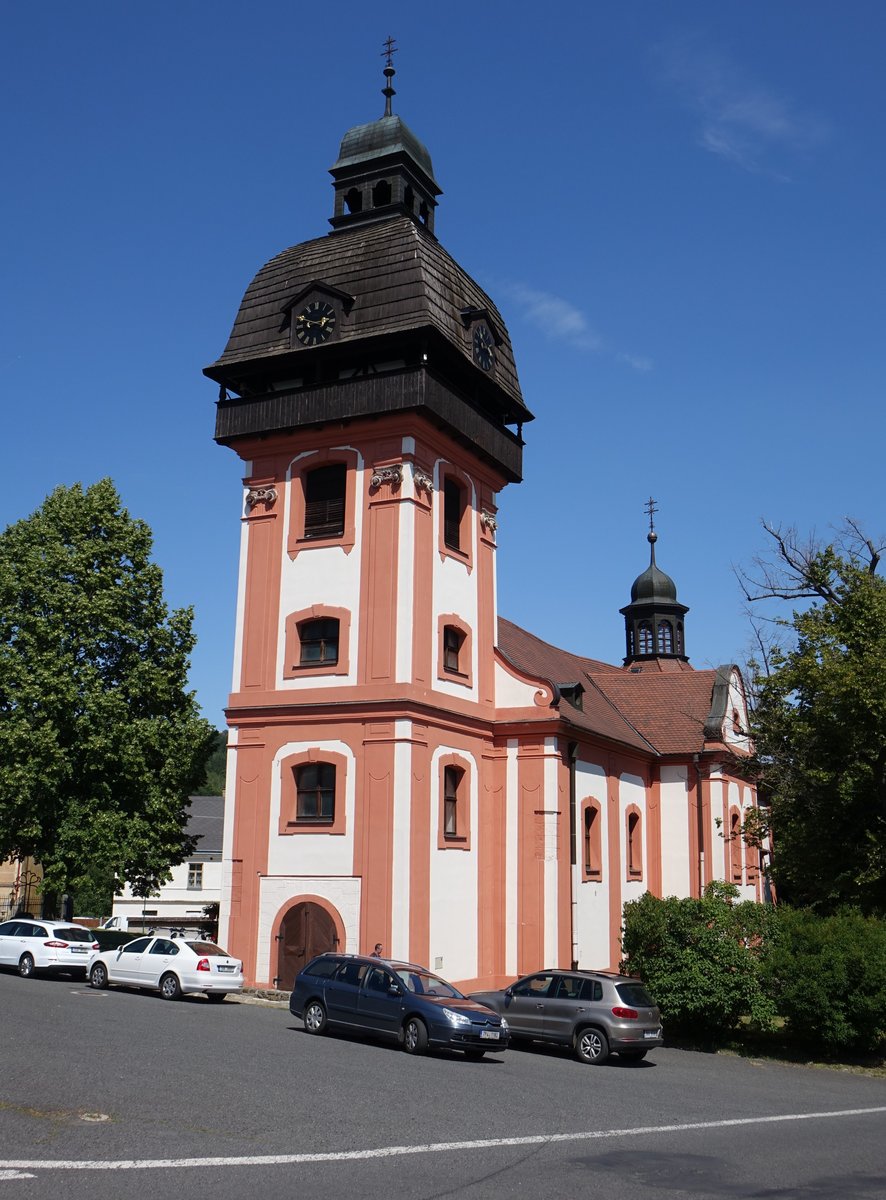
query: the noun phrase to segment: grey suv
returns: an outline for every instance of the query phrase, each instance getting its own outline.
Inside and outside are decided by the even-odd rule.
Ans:
[[[660,1013],[640,980],[608,972],[546,970],[521,978],[503,991],[474,993],[472,998],[491,1007],[507,1019],[513,1045],[522,1040],[538,1040],[570,1047],[581,1062],[600,1065],[613,1051],[623,1060],[640,1061],[649,1049],[661,1045],[663,1040]]]
[[[487,1051],[500,1052],[508,1047],[508,1022],[487,1006],[462,995],[453,985],[415,964],[362,956],[329,953],[313,958],[297,976],[290,999],[290,1012],[303,1020],[307,1032],[320,1035],[328,1026],[381,1035],[397,1041],[408,1054],[424,1054],[432,1045],[462,1050],[467,1058],[480,1060]]]

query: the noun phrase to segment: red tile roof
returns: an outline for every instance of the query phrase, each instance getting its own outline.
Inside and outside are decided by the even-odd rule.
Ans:
[[[712,670],[697,671],[678,660],[649,660],[639,671],[576,655],[553,646],[501,617],[498,626],[498,648],[512,664],[525,672],[560,685],[580,683],[584,689],[582,709],[574,708],[566,699],[560,700],[560,717],[580,729],[636,749],[664,755],[701,752],[704,745],[704,725],[710,711],[716,672]]]

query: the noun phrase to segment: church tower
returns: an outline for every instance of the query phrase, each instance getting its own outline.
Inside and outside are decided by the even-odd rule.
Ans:
[[[382,941],[385,951],[464,976],[481,973],[484,934],[449,933],[439,924],[442,896],[482,911],[484,870],[478,860],[481,778],[491,751],[495,692],[497,494],[522,476],[522,425],[533,418],[522,399],[507,328],[493,302],[437,241],[434,230],[439,189],[428,150],[394,111],[389,44],[383,116],[346,132],[333,168],[332,232],[283,251],[263,267],[246,290],[224,352],[204,373],[220,385],[215,437],[243,460],[244,493],[233,687],[227,711],[230,726],[225,880],[221,933],[251,979],[289,987],[300,964],[324,949],[364,950]]]
[[[668,664],[677,670],[681,664],[689,664],[685,649],[684,616],[690,609],[677,601],[677,592],[675,582],[657,566],[655,555],[655,547],[658,537],[654,529],[655,502],[650,499],[647,505],[650,526],[647,538],[650,545],[650,563],[646,570],[637,577],[631,588],[631,602],[620,611],[625,618],[626,640],[625,666],[639,668],[644,663],[654,663],[662,667]]]

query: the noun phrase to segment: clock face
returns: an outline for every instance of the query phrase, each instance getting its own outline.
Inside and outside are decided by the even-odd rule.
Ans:
[[[488,327],[483,324],[475,326],[473,334],[473,357],[478,366],[485,371],[491,370],[494,362],[494,339]]]
[[[315,346],[327,340],[335,330],[336,320],[336,313],[332,305],[324,301],[313,301],[296,317],[295,326],[295,333],[299,342],[306,346]]]

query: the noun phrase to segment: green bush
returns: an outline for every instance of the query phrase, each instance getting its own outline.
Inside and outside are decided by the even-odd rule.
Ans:
[[[649,893],[624,905],[623,954],[621,969],[643,978],[661,1010],[665,1031],[709,1044],[723,1039],[745,1018],[756,1029],[770,1029],[776,1016],[773,1003],[763,988],[761,966],[775,917],[773,908],[752,902],[734,903],[738,891],[732,884],[710,883],[702,899],[656,898]]]
[[[766,988],[784,1019],[792,1040],[832,1052],[847,1051],[875,1052],[886,1048],[886,923],[882,919],[864,916],[855,909],[843,909],[831,916],[820,916],[809,910],[779,906],[776,935],[769,948],[764,968]]]

